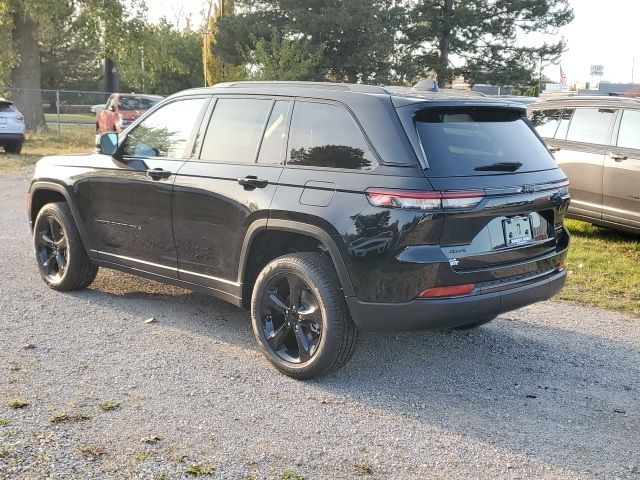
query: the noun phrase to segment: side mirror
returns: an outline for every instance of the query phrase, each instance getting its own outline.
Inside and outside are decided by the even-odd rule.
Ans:
[[[117,153],[118,149],[118,134],[114,132],[110,132],[101,135],[99,139],[99,153],[107,155],[113,156]]]

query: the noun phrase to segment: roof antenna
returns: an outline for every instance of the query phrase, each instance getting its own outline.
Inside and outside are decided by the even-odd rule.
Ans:
[[[415,84],[412,88],[412,90],[424,91],[439,92],[440,90],[437,81],[434,79],[422,79]]]

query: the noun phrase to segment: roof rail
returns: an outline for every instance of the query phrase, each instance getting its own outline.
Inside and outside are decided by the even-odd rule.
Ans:
[[[229,82],[216,84],[214,87],[219,88],[244,88],[267,87],[281,88],[292,87],[346,91],[350,91],[362,93],[387,94],[391,93],[385,87],[361,84],[336,83],[330,82],[317,82],[295,81],[244,81],[240,82]]]

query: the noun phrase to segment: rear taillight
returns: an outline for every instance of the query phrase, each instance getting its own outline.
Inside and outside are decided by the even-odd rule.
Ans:
[[[563,196],[567,195],[569,192],[569,185],[570,183],[568,179],[557,184],[558,189]]]
[[[421,298],[428,298],[447,297],[462,296],[471,294],[475,288],[475,284],[463,284],[459,285],[440,287],[433,287],[425,290],[418,296]]]
[[[22,115],[18,115],[17,114],[16,119],[21,122],[24,121],[24,116]]]
[[[367,198],[372,205],[382,207],[428,210],[453,209],[472,208],[479,204],[485,196],[484,191],[450,192],[443,192],[435,191],[431,192],[407,191],[371,188],[366,191]]]

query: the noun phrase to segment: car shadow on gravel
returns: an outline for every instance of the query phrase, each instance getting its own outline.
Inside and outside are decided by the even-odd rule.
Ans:
[[[581,473],[610,475],[614,471],[626,477],[640,474],[640,349],[632,345],[506,317],[471,332],[446,331],[414,332],[397,334],[367,333],[363,335],[355,358],[346,368],[332,376],[315,382],[321,388],[384,411],[411,418],[454,434],[468,436],[477,441]]]
[[[363,333],[352,362],[335,374],[309,382],[310,386],[389,414],[410,418],[451,434],[466,436],[487,445],[589,475],[618,473],[624,477],[640,473],[640,418],[638,409],[640,393],[640,349],[630,344],[520,320],[516,312],[473,331],[437,331],[397,333]],[[72,294],[94,305],[119,310],[123,315],[137,317],[158,316],[161,324],[211,338],[256,352],[247,313],[220,300],[197,294],[136,279],[134,283],[109,288],[99,282],[90,290]]]

